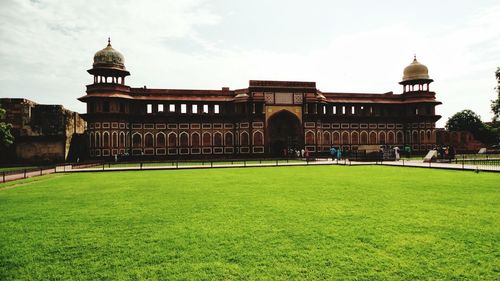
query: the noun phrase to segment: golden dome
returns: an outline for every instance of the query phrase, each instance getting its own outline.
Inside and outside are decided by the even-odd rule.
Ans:
[[[428,73],[428,68],[424,65],[418,62],[415,55],[413,62],[404,69],[403,83],[404,81],[417,80],[430,80]]]
[[[125,70],[124,62],[124,58],[122,54],[113,48],[110,43],[110,39],[108,37],[108,45],[103,49],[95,53],[93,67],[96,68],[112,68],[116,69]]]

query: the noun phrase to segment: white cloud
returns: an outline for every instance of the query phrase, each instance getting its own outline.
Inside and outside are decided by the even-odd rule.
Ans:
[[[261,37],[252,30],[252,24],[238,26],[242,32],[231,30],[227,38],[224,33],[211,33],[206,30],[225,30],[239,16],[230,7],[223,12],[210,1],[195,0],[181,1],[75,1],[70,2],[53,0],[36,2],[22,1],[2,1],[0,12],[0,96],[22,96],[44,103],[61,103],[74,110],[84,111],[84,105],[75,99],[84,94],[86,84],[92,80],[85,70],[91,67],[93,53],[106,46],[107,35],[111,36],[113,46],[125,55],[127,67],[132,74],[128,81],[131,86],[143,86],[165,88],[219,88],[223,86],[234,88],[246,87],[249,79],[300,80],[316,81],[322,91],[375,92],[400,91],[399,83],[404,67],[411,62],[413,53],[417,53],[418,59],[429,67],[431,77],[435,79],[433,87],[443,104],[438,110],[444,117],[440,125],[453,113],[464,108],[471,108],[486,119],[490,117],[489,100],[493,98],[495,82],[493,72],[500,63],[500,36],[496,29],[500,24],[500,5],[484,7],[476,12],[459,16],[464,20],[446,20],[445,16],[433,25],[427,22],[425,26],[401,19],[387,20],[387,14],[379,23],[372,18],[370,28],[361,31],[355,28],[349,28],[349,22],[339,22],[346,27],[332,26],[335,31],[328,33],[324,25],[340,23],[305,16],[301,20],[312,25],[299,30],[322,31],[302,37],[300,32],[283,42],[270,42],[273,36]],[[280,14],[279,27],[301,26],[296,16],[301,13],[295,12],[293,19]],[[356,10],[358,17],[353,19],[353,24],[370,11]],[[301,44],[301,48],[274,48],[294,43]],[[258,16],[258,10],[248,10],[248,14]],[[275,23],[266,17],[266,24],[270,27]],[[388,11],[398,16],[402,10]],[[264,32],[265,25],[259,25],[260,32]],[[292,36],[294,32],[287,32],[286,36]]]

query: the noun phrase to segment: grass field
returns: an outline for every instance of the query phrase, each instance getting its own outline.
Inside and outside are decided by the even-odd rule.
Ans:
[[[353,167],[335,166],[289,167],[58,174],[0,185],[0,280],[21,279],[95,280],[104,279],[218,280],[259,279],[266,280],[500,280],[500,174],[374,166]]]

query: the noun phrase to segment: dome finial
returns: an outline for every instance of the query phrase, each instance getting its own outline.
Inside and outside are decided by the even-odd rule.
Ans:
[[[414,61],[417,61],[416,57],[416,53],[414,53]]]
[[[108,38],[108,45],[107,46],[111,47],[110,38],[109,36]]]

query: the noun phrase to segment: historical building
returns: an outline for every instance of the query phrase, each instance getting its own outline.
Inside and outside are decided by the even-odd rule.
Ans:
[[[78,140],[83,135],[85,128],[85,123],[78,113],[66,109],[61,105],[42,105],[26,99],[18,98],[0,98],[0,105],[6,110],[6,114],[1,122],[11,123],[13,127],[11,131],[15,138],[14,145],[6,151],[2,152],[1,162],[51,162],[76,161],[78,157],[84,157],[85,147],[83,147],[85,140],[78,144]]]
[[[125,78],[130,74],[125,67],[123,56],[108,43],[107,47],[95,53],[93,67],[87,72],[93,76],[93,83],[87,86],[86,95],[78,99],[87,104],[87,112],[84,117],[88,123],[87,133],[90,147],[90,156],[95,158],[129,154],[134,156],[160,159],[174,157],[198,158],[209,157],[240,157],[280,155],[288,148],[304,148],[313,153],[326,152],[332,146],[356,150],[360,145],[371,144],[394,146],[410,145],[414,151],[424,151],[436,144],[435,123],[441,116],[435,114],[435,106],[441,103],[435,99],[435,93],[430,91],[429,84],[434,81],[429,78],[427,67],[415,60],[404,69],[401,94],[386,93],[378,94],[326,92],[318,90],[315,82],[281,81],[250,81],[248,88],[234,90],[224,87],[219,90],[201,90],[133,88],[126,85]]]

